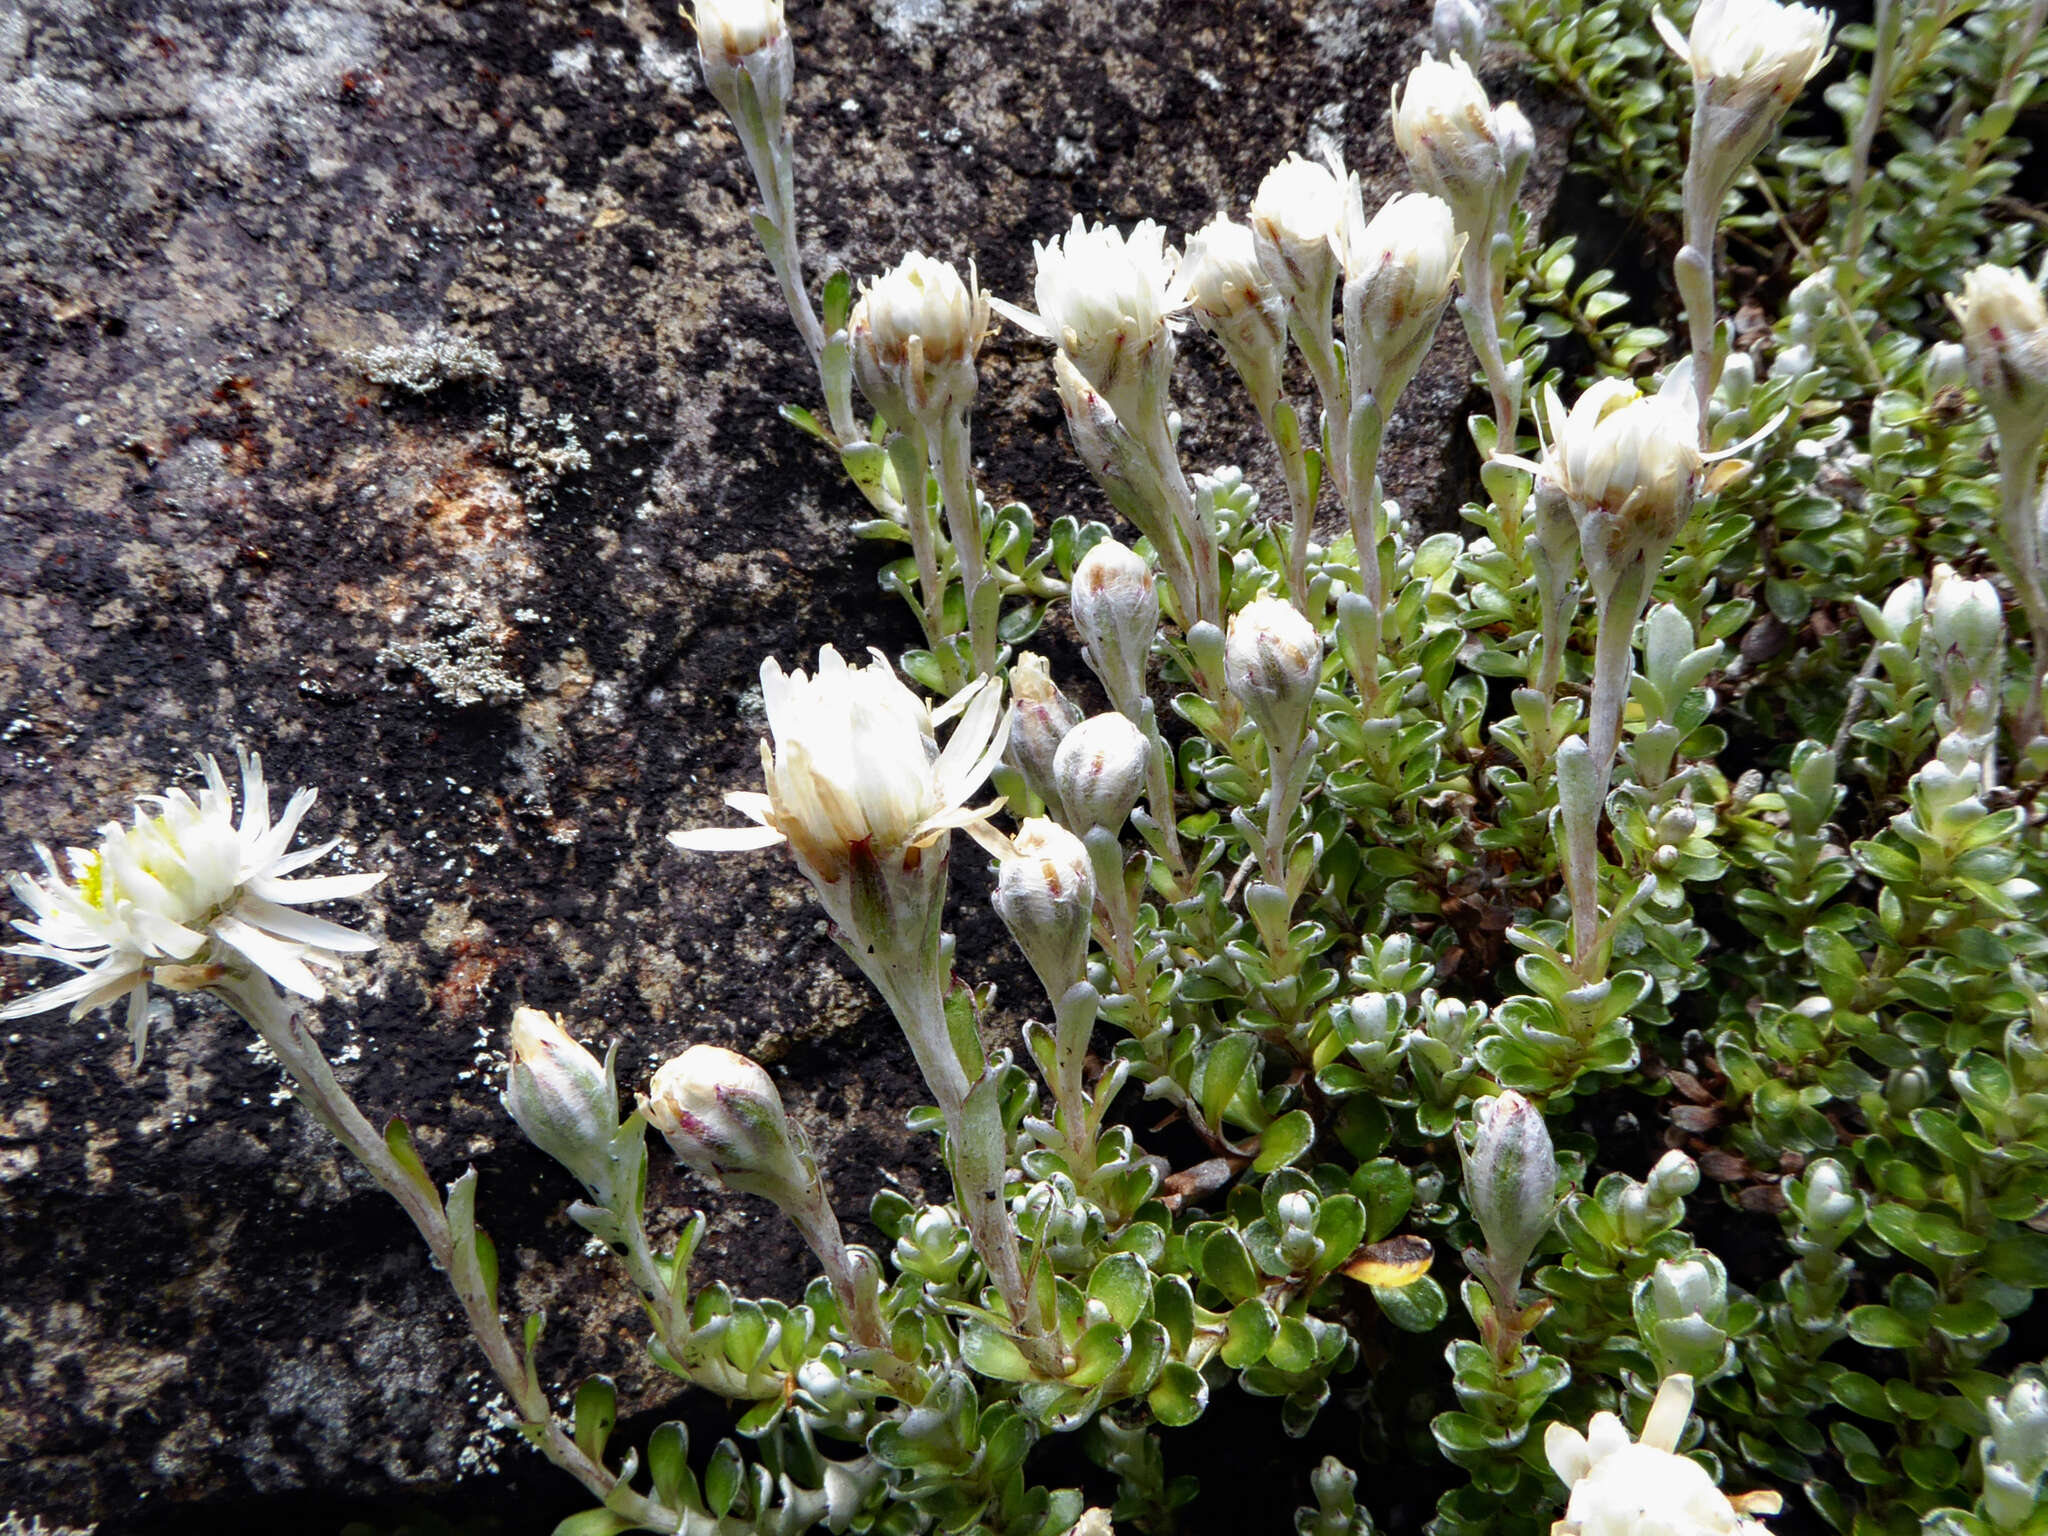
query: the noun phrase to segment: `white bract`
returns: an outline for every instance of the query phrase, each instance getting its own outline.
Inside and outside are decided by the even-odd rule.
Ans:
[[[1777,1493],[1767,1490],[1731,1498],[1716,1487],[1706,1468],[1677,1451],[1693,1401],[1693,1378],[1676,1373],[1663,1381],[1645,1422],[1641,1438],[1631,1443],[1625,1425],[1612,1413],[1595,1414],[1585,1435],[1565,1424],[1551,1423],[1543,1446],[1552,1468],[1570,1490],[1565,1516],[1553,1525],[1554,1536],[1763,1536],[1767,1529],[1751,1515],[1776,1513],[1782,1503]]]
[[[670,842],[682,849],[717,852],[772,846],[786,840],[812,879],[828,884],[841,880],[857,852],[885,862],[931,846],[955,826],[977,833],[1000,803],[973,810],[966,803],[999,762],[1008,729],[999,686],[985,681],[963,692],[936,715],[899,680],[878,651],[871,666],[849,666],[832,646],[821,648],[816,675],[784,671],[773,657],[762,663],[761,683],[771,737],[760,745],[767,792],[729,791],[725,802],[757,824],[751,827],[691,829],[670,834]],[[936,727],[957,712],[960,720],[942,751],[936,741]]]
[[[716,54],[733,61],[741,60],[781,40],[786,33],[785,0],[696,0],[692,9],[700,53],[710,56]]]
[[[148,988],[153,977],[185,989],[254,969],[299,996],[319,1001],[326,991],[315,969],[337,969],[339,955],[373,949],[377,940],[296,909],[307,904],[360,896],[384,878],[380,872],[284,879],[332,852],[339,839],[292,851],[292,839],[316,795],[312,788],[298,791],[273,823],[260,757],[244,755],[240,812],[216,758],[201,758],[206,783],[195,798],[180,787],[138,799],[131,825],[108,822],[95,849],[67,848],[64,868],[45,845],[35,844],[44,875],[12,874],[8,883],[35,916],[14,924],[33,941],[6,951],[69,966],[81,974],[0,1007],[0,1020],[68,1007],[72,1018],[126,997],[128,1024],[139,1056],[146,1033]]]

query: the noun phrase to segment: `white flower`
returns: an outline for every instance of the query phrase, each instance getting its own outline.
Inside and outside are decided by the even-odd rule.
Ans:
[[[1586,390],[1568,413],[1553,387],[1545,390],[1538,415],[1549,436],[1538,474],[1567,497],[1579,529],[1581,548],[1596,594],[1606,592],[1630,560],[1641,558],[1654,565],[1682,529],[1697,494],[1703,463],[1687,365],[1680,365],[1656,396],[1644,396],[1624,379],[1602,379]]]
[[[898,680],[879,651],[872,666],[849,666],[830,645],[820,650],[816,675],[784,671],[773,657],[762,663],[761,682],[771,736],[761,747],[766,792],[729,792],[725,802],[755,822],[755,827],[694,829],[670,834],[670,842],[682,849],[713,852],[760,848],[787,841],[813,880],[829,884],[841,879],[857,851],[900,863],[958,826],[977,834],[1000,803],[974,810],[965,804],[998,764],[1009,731],[999,685],[986,681],[963,692],[936,715]],[[943,751],[937,746],[935,727],[958,712],[960,719]]]
[[[337,955],[374,949],[377,940],[295,909],[306,904],[360,896],[384,878],[380,872],[284,879],[334,850],[339,839],[290,852],[295,831],[316,797],[312,789],[299,790],[273,824],[259,757],[244,755],[239,820],[233,795],[215,758],[200,759],[206,781],[196,800],[181,787],[138,800],[132,825],[106,824],[95,849],[66,849],[67,875],[47,846],[35,845],[45,871],[41,879],[15,872],[8,883],[35,916],[14,925],[34,941],[6,951],[71,966],[81,974],[0,1007],[0,1020],[68,1007],[73,1018],[125,997],[138,1058],[146,1035],[148,985],[161,966],[165,983],[187,987],[215,980],[214,968],[232,971],[253,967],[297,995],[319,1001],[325,990],[313,968],[338,969]]]
[[[1388,200],[1368,223],[1364,215],[1362,184],[1354,173],[1348,183],[1346,216],[1339,229],[1338,244],[1346,277],[1344,295],[1345,334],[1354,377],[1376,390],[1382,410],[1389,411],[1428,347],[1450,293],[1466,238],[1458,233],[1450,205],[1428,193],[1406,193]]]
[[[1777,1513],[1782,1500],[1769,1489],[1732,1498],[1721,1492],[1703,1466],[1676,1451],[1694,1398],[1692,1377],[1678,1373],[1663,1380],[1638,1440],[1631,1443],[1625,1426],[1613,1413],[1596,1413],[1584,1435],[1567,1425],[1553,1422],[1546,1431],[1544,1453],[1570,1491],[1565,1517],[1552,1527],[1557,1536],[1764,1536],[1767,1529],[1750,1515]]]
[[[1324,164],[1291,154],[1264,177],[1251,205],[1251,223],[1259,258],[1272,282],[1313,321],[1318,296],[1327,315],[1328,296],[1335,283],[1336,259],[1332,246],[1343,212],[1344,189],[1338,177]]]
[[[1754,104],[1774,103],[1778,111],[1789,105],[1826,60],[1832,18],[1824,9],[1804,4],[1784,5],[1775,0],[1702,0],[1692,21],[1689,37],[1681,38],[1661,10],[1654,14],[1655,23],[1674,53],[1691,68],[1697,86],[1710,89],[1724,100]]]
[[[1454,53],[1446,62],[1426,53],[1395,94],[1392,131],[1417,183],[1449,203],[1457,215],[1458,226],[1470,239],[1491,240],[1500,195],[1509,178],[1493,109],[1482,84],[1462,57]],[[1518,131],[1525,125],[1517,115],[1509,121]]]
[[[1812,5],[1780,5],[1777,0],[1703,0],[1694,15],[1689,37],[1682,38],[1662,10],[1653,10],[1653,21],[1667,44],[1694,74],[1695,108],[1687,176],[1687,215],[1690,225],[1710,222],[1713,207],[1774,133],[1786,110],[1827,58],[1831,16]]]
[[[988,330],[989,303],[949,264],[912,251],[891,271],[867,286],[851,314],[848,328],[856,376],[871,403],[900,425],[905,413],[961,409],[971,402],[977,384],[973,361]]]
[[[1136,432],[1147,412],[1164,410],[1164,386],[1173,358],[1173,330],[1187,303],[1177,277],[1178,255],[1166,243],[1164,228],[1152,220],[1141,221],[1127,235],[1100,222],[1090,228],[1078,214],[1066,235],[1034,246],[1036,315],[999,302],[995,306],[1007,318],[1060,347],[1087,381],[1108,400],[1120,419]]]
[[[1967,373],[2003,437],[2036,440],[2048,426],[2048,304],[2039,285],[2023,274],[1985,263],[1966,275],[1962,294],[1948,300],[1962,327]]]
[[[785,0],[695,0],[692,13],[700,50],[707,58],[718,54],[735,62],[779,42],[786,33]]]
[[[1201,325],[1219,340],[1262,412],[1270,410],[1279,393],[1285,351],[1286,331],[1284,299],[1260,263],[1255,237],[1249,227],[1220,213],[1191,238],[1179,267],[1179,283]]]

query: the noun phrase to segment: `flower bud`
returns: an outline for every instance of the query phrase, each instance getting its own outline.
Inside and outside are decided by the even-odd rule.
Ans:
[[[751,78],[764,111],[771,122],[780,117],[793,79],[793,50],[787,31],[784,0],[694,0],[692,15],[700,63],[706,85],[729,115],[737,115],[739,108],[738,78],[743,71]]]
[[[850,317],[848,331],[856,380],[873,407],[893,423],[906,426],[915,417],[935,431],[945,413],[966,411],[978,386],[974,360],[988,329],[988,302],[948,264],[913,251],[881,278],[866,286]]]
[[[1725,1325],[1728,1315],[1727,1277],[1719,1259],[1698,1251],[1683,1258],[1661,1260],[1634,1290],[1634,1312],[1638,1331],[1658,1362],[1661,1376],[1682,1373],[1704,1380],[1721,1374],[1733,1360],[1733,1346]]]
[[[1431,21],[1431,37],[1434,50],[1445,55],[1457,54],[1469,59],[1479,59],[1486,42],[1488,27],[1486,8],[1479,0],[1434,0]]]
[[[1527,117],[1514,101],[1503,102],[1493,110],[1492,125],[1501,158],[1503,178],[1498,207],[1503,212],[1511,208],[1517,199],[1535,148],[1535,133]]]
[[[1484,1235],[1490,1260],[1505,1287],[1512,1290],[1552,1222],[1556,1209],[1557,1161],[1542,1111],[1511,1089],[1476,1106],[1476,1126],[1458,1142],[1465,1170],[1466,1200]]]
[[[1250,210],[1257,259],[1278,292],[1310,323],[1327,326],[1338,266],[1332,243],[1343,214],[1343,189],[1335,175],[1322,164],[1292,154],[1263,178]]]
[[[788,1121],[779,1094],[765,1069],[743,1054],[701,1043],[665,1063],[654,1075],[648,1095],[640,1101],[640,1114],[663,1135],[678,1158],[703,1178],[737,1191],[765,1196],[783,1206],[804,1204],[818,1183],[800,1134]]]
[[[1130,548],[1111,538],[1097,543],[1080,562],[1070,587],[1070,604],[1075,627],[1083,642],[1086,657],[1116,708],[1127,715],[1135,713],[1144,692],[1150,649],[1159,629],[1159,602],[1154,574],[1149,563]]]
[[[1320,678],[1322,647],[1318,630],[1287,601],[1260,596],[1230,618],[1225,649],[1226,685],[1256,721],[1272,752],[1291,754],[1300,748],[1311,715]]]
[[[1113,834],[1119,833],[1145,787],[1150,747],[1142,731],[1125,717],[1114,713],[1092,716],[1073,728],[1061,743],[1055,759],[1054,777],[1068,827],[1079,835],[1100,827]]]
[[[1966,350],[1959,344],[1954,342],[1940,342],[1929,348],[1924,359],[1923,388],[1930,398],[1951,389],[1960,390],[1968,381]]]
[[[515,1012],[511,1025],[510,1062],[501,1103],[528,1140],[566,1168],[584,1185],[595,1203],[610,1206],[614,1194],[612,1144],[620,1128],[616,1087],[605,1065],[569,1035],[557,1019],[537,1009],[524,1006]]]
[[[1270,412],[1280,393],[1286,342],[1285,300],[1260,263],[1256,240],[1250,228],[1220,213],[1190,240],[1180,265],[1178,280],[1200,325],[1217,339],[1263,415]]]
[[[1995,682],[2002,665],[2005,635],[2002,608],[1996,588],[1989,580],[1962,579],[1947,564],[1936,564],[1927,597],[1927,622],[1922,641],[1934,650],[1934,670],[1958,669],[1963,681],[1987,685]]]
[[[1094,884],[1088,852],[1078,837],[1047,818],[1026,819],[1014,839],[1015,854],[1001,861],[993,904],[1055,1006],[1084,977],[1094,899]]]
[[[1492,105],[1483,87],[1461,54],[1452,54],[1446,62],[1426,53],[1394,95],[1393,135],[1417,184],[1447,202],[1455,212],[1458,228],[1473,240],[1490,241],[1507,183]]]
[[[1402,194],[1387,201],[1369,223],[1364,218],[1362,185],[1355,172],[1349,179],[1346,216],[1341,226],[1340,247],[1345,277],[1343,304],[1345,343],[1355,389],[1371,388],[1383,413],[1389,413],[1429,347],[1450,293],[1465,240],[1457,231],[1449,204],[1424,192]]]
[[[1962,295],[1949,303],[1961,324],[1969,376],[2004,441],[2032,446],[2048,428],[2048,306],[2038,285],[2022,274],[1989,264],[1977,267],[1966,276]]]
[[[1670,1205],[1692,1194],[1698,1188],[1699,1176],[1697,1163],[1682,1151],[1674,1149],[1666,1152],[1652,1168],[1645,1186],[1652,1200],[1659,1205]]]
[[[1043,802],[1056,808],[1060,802],[1054,774],[1055,756],[1068,733],[1083,720],[1082,711],[1052,682],[1044,658],[1026,651],[1018,656],[1011,666],[1010,683],[1014,707],[1010,724],[1008,758]]]

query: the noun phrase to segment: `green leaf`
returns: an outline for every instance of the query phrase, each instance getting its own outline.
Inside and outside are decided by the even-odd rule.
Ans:
[[[688,1437],[685,1425],[671,1421],[659,1425],[650,1437],[647,1448],[647,1461],[657,1499],[670,1509],[677,1510],[696,1506],[700,1499],[696,1480],[688,1462]]]
[[[1256,1294],[1261,1288],[1261,1282],[1244,1243],[1235,1231],[1225,1227],[1212,1235],[1204,1245],[1201,1256],[1201,1269],[1204,1278],[1234,1304]]]
[[[1160,1423],[1169,1427],[1180,1427],[1194,1422],[1205,1410],[1208,1398],[1208,1384],[1201,1374],[1182,1361],[1170,1361],[1164,1367],[1148,1398],[1148,1404]]]
[[[1266,1173],[1291,1164],[1308,1151],[1315,1141],[1316,1129],[1314,1121],[1306,1109],[1297,1109],[1273,1122],[1262,1133],[1260,1151],[1252,1163],[1253,1172]]]
[[[602,1465],[605,1446],[616,1423],[616,1388],[610,1377],[598,1375],[585,1380],[576,1391],[573,1409],[574,1438],[577,1445],[591,1461]]]
[[[553,1529],[553,1536],[615,1536],[615,1533],[646,1528],[638,1522],[607,1508],[597,1508],[578,1513],[559,1522]]]
[[[1880,1303],[1855,1307],[1848,1313],[1847,1324],[1850,1336],[1858,1342],[1875,1348],[1908,1349],[1916,1347],[1924,1337],[1924,1330],[1916,1327],[1905,1317],[1891,1308]]]
[[[1373,1286],[1372,1292],[1383,1313],[1400,1329],[1413,1333],[1428,1333],[1443,1322],[1448,1310],[1448,1303],[1444,1292],[1433,1278],[1425,1277],[1404,1287],[1396,1288]]]

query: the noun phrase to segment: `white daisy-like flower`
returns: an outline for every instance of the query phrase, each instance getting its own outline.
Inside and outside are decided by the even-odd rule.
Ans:
[[[0,1007],[0,1020],[67,1008],[72,1019],[124,998],[138,1060],[146,1037],[148,989],[153,978],[181,987],[206,984],[214,975],[255,969],[301,997],[318,1001],[326,991],[315,970],[339,968],[338,955],[372,950],[377,940],[296,909],[308,904],[360,896],[384,878],[380,872],[284,878],[328,855],[340,840],[292,851],[291,842],[316,793],[299,790],[274,822],[259,756],[242,755],[241,811],[215,757],[200,759],[206,782],[196,799],[181,787],[139,799],[131,826],[107,822],[94,849],[67,848],[64,868],[46,845],[34,845],[45,874],[13,873],[8,884],[35,916],[14,924],[34,942],[7,947],[5,952],[65,964],[80,974]]]
[[[1000,762],[1009,731],[999,683],[984,679],[935,713],[899,680],[878,650],[873,665],[851,666],[829,645],[821,649],[816,674],[785,672],[773,657],[762,665],[761,680],[771,738],[760,745],[766,792],[729,791],[725,801],[756,824],[750,827],[693,829],[669,834],[671,844],[687,850],[717,852],[761,848],[787,841],[812,880],[828,886],[843,879],[857,851],[898,865],[957,827],[979,836],[1000,802],[977,809],[966,804]],[[936,728],[957,714],[959,720],[942,750],[937,743]]]
[[[1693,1401],[1693,1379],[1677,1373],[1663,1380],[1638,1440],[1632,1442],[1622,1421],[1612,1413],[1596,1413],[1584,1435],[1566,1424],[1551,1423],[1543,1445],[1549,1464],[1570,1490],[1565,1517],[1552,1525],[1553,1536],[1767,1536],[1767,1529],[1752,1516],[1777,1513],[1783,1501],[1775,1491],[1766,1490],[1730,1497],[1722,1492],[1702,1465],[1677,1451]]]
[[[997,311],[1024,329],[1054,343],[1133,431],[1147,412],[1164,409],[1164,387],[1174,356],[1174,331],[1188,306],[1180,279],[1178,253],[1167,244],[1164,228],[1152,220],[1141,221],[1127,234],[1101,222],[1090,228],[1078,214],[1065,235],[1034,245],[1036,314],[993,300]]]

